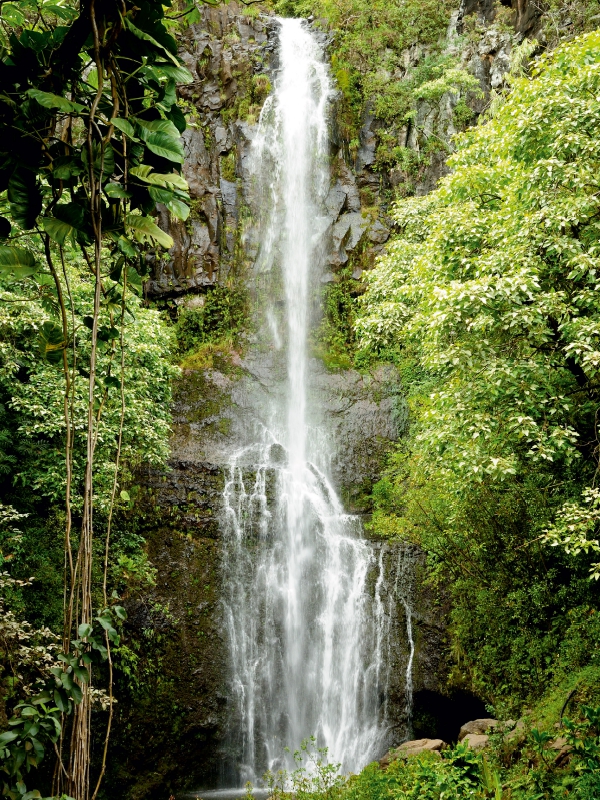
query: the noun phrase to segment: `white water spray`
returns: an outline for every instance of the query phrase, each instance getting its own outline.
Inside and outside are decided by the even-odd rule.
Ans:
[[[329,187],[327,115],[332,93],[331,81],[318,44],[301,20],[281,20],[278,78],[262,112],[253,152],[253,168],[262,220],[261,245],[256,271],[280,277],[284,308],[277,305],[275,288],[270,291],[272,305],[264,310],[264,331],[271,348],[285,357],[285,390],[273,397],[255,441],[232,458],[225,489],[225,622],[231,658],[233,722],[241,764],[241,780],[255,780],[267,769],[289,768],[283,747],[297,748],[305,737],[315,735],[318,745],[328,748],[329,761],[341,763],[344,772],[357,771],[385,750],[387,733],[385,691],[390,669],[386,659],[391,607],[382,601],[384,576],[370,544],[364,540],[359,519],[345,513],[328,476],[329,452],[310,393],[308,345],[311,282],[318,281],[322,259],[323,203]]]

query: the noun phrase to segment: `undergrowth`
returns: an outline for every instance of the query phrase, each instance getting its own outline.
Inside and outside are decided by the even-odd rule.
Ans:
[[[466,742],[447,747],[440,752],[426,751],[417,756],[406,757],[399,754],[386,768],[373,761],[357,775],[343,776],[339,764],[329,762],[326,748],[319,748],[314,737],[306,740],[294,754],[295,768],[264,775],[272,800],[464,800],[553,800],[558,797],[576,800],[597,800],[600,792],[600,707],[581,704],[571,718],[565,718],[548,730],[533,727],[532,718],[527,718],[527,724],[515,730],[513,721],[491,736],[489,745],[483,750],[472,749]],[[247,785],[247,797],[253,798],[252,785]],[[557,736],[563,737],[556,745]]]
[[[226,344],[230,346],[234,345],[247,323],[249,314],[247,294],[243,286],[226,287],[218,285],[202,296],[203,303],[192,307],[187,307],[180,311],[175,326],[178,356],[183,359],[182,366],[190,368],[203,368],[218,349]]]

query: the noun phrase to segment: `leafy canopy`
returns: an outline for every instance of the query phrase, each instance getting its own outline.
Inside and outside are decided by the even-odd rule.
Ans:
[[[376,348],[397,341],[416,352],[418,361],[431,380],[431,391],[421,398],[415,442],[428,467],[464,484],[489,476],[499,482],[535,465],[595,463],[594,413],[596,408],[600,362],[599,249],[600,184],[597,133],[600,123],[600,33],[596,31],[567,44],[541,60],[531,79],[516,78],[509,98],[488,123],[457,137],[457,152],[449,161],[453,171],[430,197],[410,199],[396,208],[395,219],[402,232],[389,248],[372,277],[359,326],[365,344]]]

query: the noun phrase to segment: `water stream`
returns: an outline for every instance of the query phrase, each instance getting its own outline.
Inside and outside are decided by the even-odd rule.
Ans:
[[[256,265],[257,275],[268,276],[261,346],[279,354],[282,378],[262,414],[253,442],[232,456],[224,493],[224,526],[225,622],[231,661],[231,736],[239,758],[238,781],[255,780],[266,771],[293,766],[285,747],[296,748],[307,737],[314,735],[319,746],[327,747],[330,761],[339,762],[345,772],[356,771],[385,751],[388,734],[386,687],[390,677],[389,636],[395,601],[386,580],[383,555],[363,538],[361,520],[345,512],[328,474],[332,448],[311,386],[308,341],[312,321],[311,290],[323,269],[322,234],[326,224],[323,204],[329,187],[327,123],[333,89],[322,51],[306,24],[299,20],[281,20],[278,70],[273,92],[264,105],[253,146],[252,168],[261,217],[261,246]],[[408,601],[403,598],[412,643]],[[409,689],[412,664],[412,650],[406,676]]]

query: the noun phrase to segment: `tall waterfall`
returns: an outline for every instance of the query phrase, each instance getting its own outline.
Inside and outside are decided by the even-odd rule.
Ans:
[[[242,780],[259,778],[265,770],[287,766],[284,747],[297,748],[304,738],[315,735],[318,745],[327,747],[330,761],[341,763],[344,771],[356,771],[380,754],[386,743],[385,684],[390,670],[386,660],[390,620],[384,600],[383,560],[376,557],[372,546],[363,539],[360,520],[345,512],[327,473],[331,452],[315,398],[311,395],[308,344],[311,320],[311,286],[318,283],[323,267],[322,236],[326,221],[323,204],[329,188],[327,118],[333,87],[320,47],[304,22],[297,20],[281,20],[278,71],[274,89],[263,109],[253,147],[253,174],[262,217],[261,244],[255,270],[268,277],[262,339],[265,347],[279,352],[282,378],[252,442],[232,457],[224,493],[225,517],[225,618],[231,662],[231,698]]]

